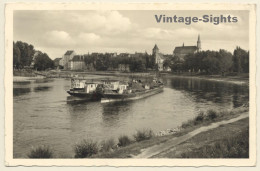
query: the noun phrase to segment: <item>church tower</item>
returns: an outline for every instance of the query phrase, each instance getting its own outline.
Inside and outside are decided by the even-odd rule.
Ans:
[[[155,45],[153,49],[153,54],[155,54],[159,53],[159,49],[157,45],[155,43]]]
[[[200,51],[201,50],[201,46],[200,35],[198,35],[197,46],[197,47],[198,50],[196,51]]]

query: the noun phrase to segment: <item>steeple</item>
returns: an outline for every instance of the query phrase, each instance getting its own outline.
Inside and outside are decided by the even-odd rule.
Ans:
[[[159,53],[159,49],[156,43],[153,49],[153,54]]]
[[[197,43],[197,48],[199,52],[201,49],[201,44],[200,35],[199,33]]]

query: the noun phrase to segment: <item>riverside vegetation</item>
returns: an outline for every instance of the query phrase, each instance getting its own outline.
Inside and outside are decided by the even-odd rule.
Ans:
[[[247,104],[235,109],[228,111],[221,111],[209,110],[205,112],[201,112],[193,119],[183,123],[179,132],[178,132],[173,135],[157,136],[149,129],[138,130],[133,136],[133,138],[128,137],[130,136],[124,135],[120,136],[117,143],[112,139],[107,140],[100,142],[102,143],[95,142],[90,139],[85,139],[78,143],[74,146],[75,158],[126,158],[131,157],[139,153],[141,149],[164,142],[171,138],[181,136],[188,133],[193,130],[202,126],[208,125],[212,123],[217,121],[226,120],[236,117],[242,113],[248,112],[248,104]],[[249,138],[248,126],[240,132],[235,136],[227,137],[221,139],[221,135],[214,135],[219,137],[220,141],[216,141],[213,145],[206,145],[198,149],[188,152],[183,152],[180,157],[183,158],[216,158],[220,157],[225,158],[235,158],[248,157],[249,142]],[[30,158],[53,158],[53,151],[49,147],[45,146],[40,146],[36,148],[33,148],[28,156]]]

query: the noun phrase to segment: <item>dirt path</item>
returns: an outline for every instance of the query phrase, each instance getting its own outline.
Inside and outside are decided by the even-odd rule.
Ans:
[[[232,123],[237,121],[248,117],[248,113],[246,112],[235,118],[228,120],[221,121],[219,122],[213,123],[208,126],[201,127],[189,133],[182,136],[173,138],[163,143],[146,148],[141,150],[141,153],[136,156],[133,156],[133,158],[149,158],[165,151],[170,149],[175,146],[183,142],[184,142],[198,134],[218,127],[221,125]]]

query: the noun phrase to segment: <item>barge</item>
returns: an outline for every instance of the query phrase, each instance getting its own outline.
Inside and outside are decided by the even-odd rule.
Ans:
[[[119,87],[117,91],[104,91],[103,96],[103,98],[101,98],[101,103],[105,103],[123,101],[129,101],[141,99],[150,96],[163,92],[164,85],[160,82],[156,80],[153,80],[153,83],[148,84],[144,84],[139,80],[140,81],[136,81],[134,80],[130,85],[124,84],[119,84]]]

